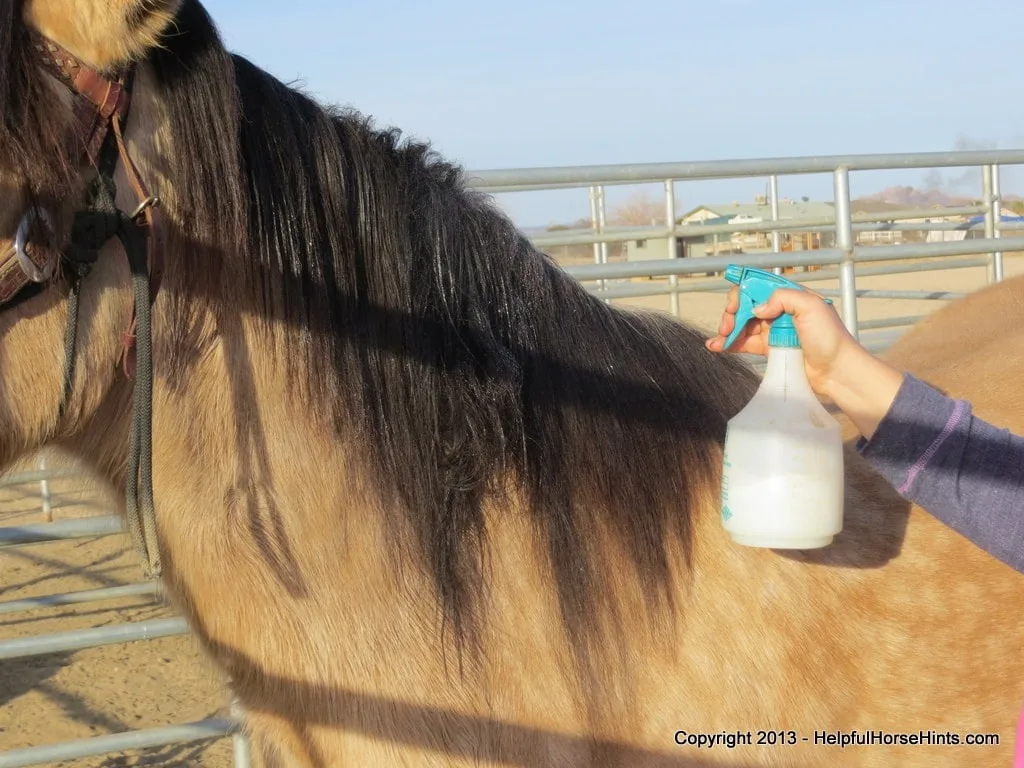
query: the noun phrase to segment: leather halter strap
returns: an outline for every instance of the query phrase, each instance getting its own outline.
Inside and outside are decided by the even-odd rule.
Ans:
[[[75,114],[78,125],[78,138],[84,140],[84,150],[92,165],[97,165],[100,150],[115,115],[121,120],[126,117],[130,99],[123,75],[111,79],[85,64],[61,46],[31,29],[28,33],[41,64],[76,95]]]
[[[62,46],[30,28],[28,34],[41,66],[71,91],[74,101],[75,130],[69,138],[72,151],[98,171],[105,143],[112,138],[116,144],[118,154],[137,199],[137,206],[129,217],[145,229],[148,236],[148,259],[150,290],[150,303],[154,302],[160,287],[163,271],[163,228],[158,209],[159,200],[151,195],[128,151],[123,136],[123,125],[129,111],[134,74],[134,67],[108,75],[86,64]],[[0,262],[0,305],[6,304],[35,282],[12,252],[7,259]],[[123,363],[126,375],[132,376],[134,368],[134,335],[136,306],[129,329],[125,332]],[[38,270],[52,272],[52,265],[39,263],[30,248],[23,255],[35,264]]]
[[[44,67],[76,95],[76,118],[79,129],[78,138],[91,165],[97,167],[100,152],[110,130],[114,132],[119,155],[137,198],[138,206],[131,216],[144,215],[150,231],[151,243],[151,273],[152,301],[158,292],[163,272],[162,228],[155,209],[157,201],[149,192],[127,150],[122,133],[122,126],[127,117],[130,101],[130,88],[134,75],[134,68],[109,77],[87,65],[57,43],[30,29],[29,33]]]

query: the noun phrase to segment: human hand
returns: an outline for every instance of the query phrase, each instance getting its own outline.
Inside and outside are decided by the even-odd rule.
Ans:
[[[832,306],[813,293],[805,290],[780,288],[774,291],[766,303],[754,309],[755,318],[748,322],[728,351],[767,356],[771,321],[784,313],[790,314],[801,344],[808,381],[815,393],[831,400],[847,415],[866,438],[870,438],[889,409],[903,382],[903,374],[869,352],[850,334]],[[739,303],[737,286],[730,290],[717,335],[706,342],[707,349],[724,353],[724,341],[734,330]]]
[[[843,371],[838,369],[846,360],[853,362],[859,352],[868,353],[847,330],[833,307],[816,294],[806,290],[778,288],[764,304],[754,309],[755,319],[748,322],[728,351],[766,356],[768,352],[768,341],[771,321],[784,313],[790,314],[800,340],[808,380],[813,390],[820,395],[829,396],[830,383],[836,378],[842,378]],[[734,331],[739,304],[738,287],[733,287],[729,292],[717,335],[705,344],[712,351],[723,352],[725,340]]]

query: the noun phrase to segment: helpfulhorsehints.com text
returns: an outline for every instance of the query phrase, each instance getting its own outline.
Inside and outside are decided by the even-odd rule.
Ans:
[[[807,736],[792,730],[746,730],[709,732],[691,732],[680,730],[675,733],[675,743],[681,746],[693,746],[710,749],[719,748],[732,749],[743,746],[790,746],[808,744],[839,747],[902,746],[956,746],[965,745],[994,746],[1000,743],[999,734],[977,733],[961,733],[929,730],[893,733],[880,730],[856,731],[814,731]]]

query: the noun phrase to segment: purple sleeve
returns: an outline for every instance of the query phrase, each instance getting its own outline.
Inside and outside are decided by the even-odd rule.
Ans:
[[[858,439],[857,449],[881,475],[889,481],[901,496],[916,504],[987,552],[1020,572],[1024,572],[1024,438],[974,417],[970,403],[950,398],[911,375],[905,374],[903,383],[889,411],[870,440]]]

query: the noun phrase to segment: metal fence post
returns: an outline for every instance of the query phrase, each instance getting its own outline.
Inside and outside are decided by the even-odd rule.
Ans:
[[[232,735],[233,747],[233,762],[234,768],[250,768],[251,764],[251,752],[248,737],[244,730],[243,717],[241,707],[236,698],[232,697],[230,705],[230,710],[232,717],[238,722],[238,727]]]
[[[605,231],[606,223],[606,213],[605,186],[600,184],[597,188],[598,206],[598,218],[599,232],[603,235]],[[603,265],[608,263],[608,245],[607,241],[602,240],[600,244],[600,263]],[[602,289],[606,288],[606,283],[602,280]],[[610,299],[605,299],[605,304],[610,304]]]
[[[985,238],[1000,238],[1001,202],[999,175],[999,166],[994,164],[983,166],[983,186],[984,202],[987,208],[985,216]],[[988,279],[990,283],[1003,281],[1003,253],[998,251],[990,254],[989,259]]]
[[[985,238],[990,238],[994,237],[994,228],[995,224],[994,220],[993,211],[992,193],[993,189],[992,168],[989,164],[982,165],[982,201],[985,207],[984,218],[984,234]],[[994,267],[993,260],[990,253],[987,273],[988,283],[994,282]]]
[[[778,195],[778,175],[772,174],[769,179],[771,215],[773,223],[779,221]],[[772,249],[774,253],[781,253],[780,233],[776,228],[771,231]],[[784,269],[780,266],[772,268],[775,274],[783,274]]]
[[[601,226],[598,210],[598,188],[595,186],[590,186],[591,223],[594,234],[600,234]],[[593,242],[594,264],[601,264],[601,243]],[[607,287],[604,279],[598,281],[598,286],[601,291]]]
[[[669,258],[674,260],[679,258],[677,238],[675,234],[675,199],[674,180],[669,179],[665,181],[666,221],[670,231],[668,249]],[[671,312],[675,317],[679,318],[678,274],[669,275]]]
[[[836,213],[836,246],[842,253],[839,276],[841,297],[841,312],[843,321],[849,331],[854,337],[859,339],[858,321],[856,299],[856,287],[849,177],[848,167],[840,166],[834,172],[835,209]]]
[[[40,486],[41,508],[47,522],[53,522],[52,500],[50,490],[49,477],[46,473],[47,465],[47,453],[45,449],[39,452],[38,461],[38,468],[41,473],[44,473],[40,481]]]

